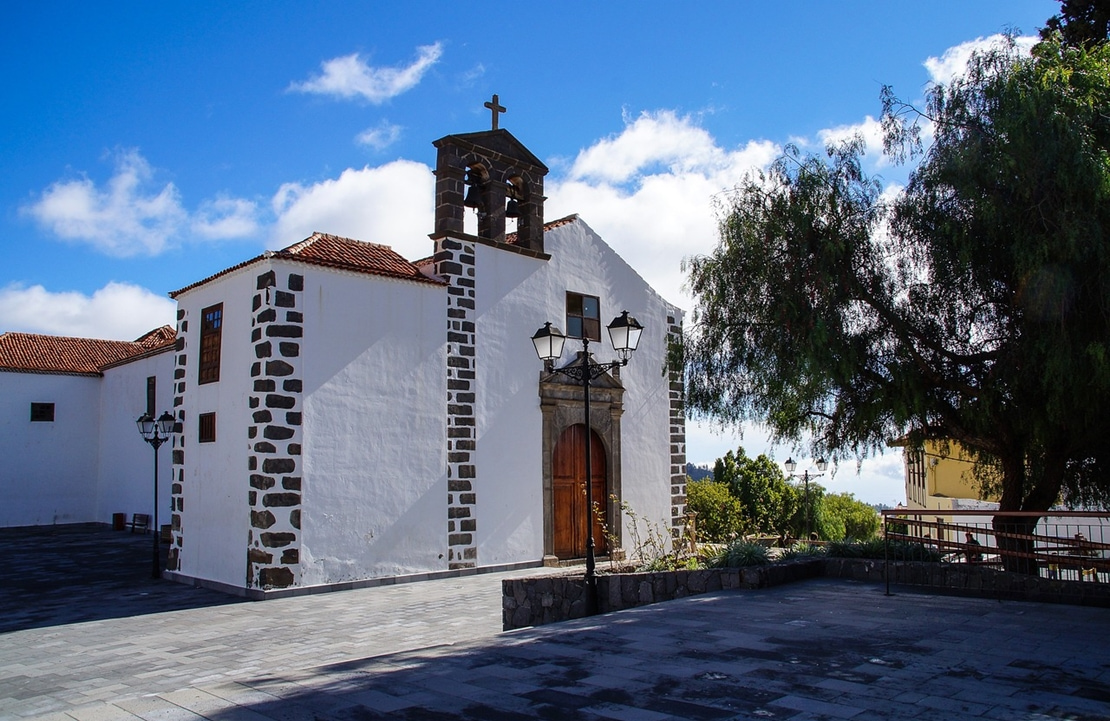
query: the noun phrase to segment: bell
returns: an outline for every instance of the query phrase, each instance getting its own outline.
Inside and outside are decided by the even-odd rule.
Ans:
[[[475,185],[471,185],[468,189],[464,201],[464,206],[472,208],[481,208],[481,198],[479,188]]]
[[[519,204],[516,199],[510,198],[507,202],[505,213],[505,218],[519,218]]]

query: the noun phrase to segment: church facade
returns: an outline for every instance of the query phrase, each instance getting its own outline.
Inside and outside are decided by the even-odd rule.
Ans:
[[[173,578],[258,597],[479,569],[506,569],[583,556],[585,533],[583,438],[591,433],[594,500],[606,531],[597,541],[601,553],[622,546],[621,502],[629,504],[640,517],[676,526],[684,516],[685,442],[680,372],[667,367],[667,348],[681,334],[682,312],[662,298],[579,217],[543,222],[544,165],[506,130],[496,129],[436,140],[436,211],[428,258],[412,262],[381,245],[319,233],[280,251],[268,252],[170,294],[178,302],[176,337],[163,372],[177,426],[168,455],[167,505],[159,514],[171,528],[167,574]],[[546,371],[532,348],[531,335],[548,320],[568,332],[562,364],[581,363],[579,336],[589,336],[599,360],[608,360],[604,324],[626,310],[646,329],[629,363],[594,382],[590,429],[585,429],[582,388],[562,375]],[[477,215],[476,232],[463,231],[468,212]],[[507,232],[506,217],[516,218],[516,232]]]

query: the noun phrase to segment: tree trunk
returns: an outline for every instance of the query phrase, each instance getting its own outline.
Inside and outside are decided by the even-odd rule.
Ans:
[[[1034,556],[1036,550],[1033,535],[1040,516],[1005,516],[1004,511],[1047,511],[1058,500],[1066,464],[1066,456],[1062,453],[1044,453],[1043,464],[1039,476],[1026,494],[1026,467],[1025,458],[1016,454],[1002,459],[1003,477],[1003,492],[1000,501],[1000,512],[992,522],[1004,571],[1039,576],[1039,565]]]

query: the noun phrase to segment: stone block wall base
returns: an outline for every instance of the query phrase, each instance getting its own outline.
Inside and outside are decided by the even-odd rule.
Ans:
[[[639,573],[616,573],[597,576],[598,611],[604,613],[710,592],[736,589],[755,590],[818,577],[828,577],[884,584],[887,565],[882,560],[866,559],[816,558],[743,568]],[[890,562],[891,584],[925,587],[938,592],[991,598],[1110,607],[1110,584],[1053,580],[1008,573],[985,567],[926,562]],[[503,580],[503,630],[509,630],[579,618],[585,615],[584,580],[579,570],[575,574]]]

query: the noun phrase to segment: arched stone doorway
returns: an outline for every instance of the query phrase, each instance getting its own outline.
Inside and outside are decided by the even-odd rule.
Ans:
[[[553,508],[553,553],[559,558],[582,558],[586,553],[588,516],[593,519],[593,531],[596,553],[607,552],[603,517],[608,506],[606,453],[603,442],[596,432],[591,431],[591,495],[597,513],[588,513],[585,488],[586,479],[585,454],[586,427],[580,423],[564,429],[555,445],[552,460]]]
[[[542,372],[539,384],[542,424],[544,543],[545,563],[584,557],[585,539],[584,455],[585,423],[582,385],[560,374]],[[620,418],[623,413],[623,388],[617,368],[612,374],[604,374],[591,383],[592,468],[595,477],[594,500],[603,511],[609,533],[617,538],[611,550],[602,530],[595,526],[595,549],[600,553],[620,548],[622,531],[620,526],[621,470]],[[570,524],[573,517],[581,536],[581,551],[560,540],[556,550],[556,524]],[[556,474],[565,478],[576,477],[578,486],[573,489],[578,505],[562,497],[571,490],[562,487],[557,500]],[[582,363],[581,352],[567,365],[576,365]],[[571,507],[564,519],[563,506]],[[562,533],[575,534],[574,530],[567,528]],[[571,434],[576,434],[577,441],[571,441]]]

